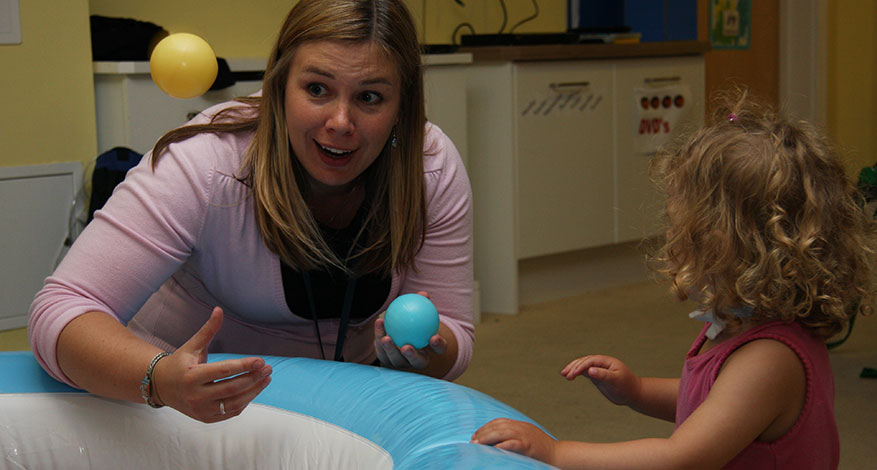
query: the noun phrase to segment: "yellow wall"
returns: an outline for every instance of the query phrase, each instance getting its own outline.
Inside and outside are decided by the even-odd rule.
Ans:
[[[89,0],[91,14],[118,17],[128,17],[157,24],[172,33],[187,32],[199,35],[209,42],[218,56],[227,58],[238,57],[263,57],[267,55],[284,18],[295,1],[285,0],[254,0],[247,2],[236,0],[211,0],[209,8],[203,8],[204,2],[169,0]],[[478,33],[497,33],[502,21],[500,2],[493,0],[464,0],[464,7],[451,0],[406,0],[418,24],[424,42],[432,44],[449,44],[454,30],[460,23],[469,22]],[[538,0],[539,16],[518,27],[514,32],[534,32],[563,31],[566,27],[566,0]],[[536,13],[531,0],[505,0],[509,15],[505,33],[516,23]],[[462,33],[472,33],[467,28]]]
[[[829,31],[827,83],[827,127],[832,137],[848,154],[853,174],[864,166],[873,165],[877,160],[877,0],[848,2],[829,2]]]
[[[280,23],[294,0],[213,0],[209,3],[172,0],[69,0],[61,2],[31,0],[20,2],[22,45],[0,45],[0,102],[3,112],[0,116],[0,166],[31,165],[64,161],[86,161],[95,157],[96,144],[93,88],[90,57],[89,14],[129,17],[154,22],[173,32],[191,32],[205,36],[220,57],[262,57],[267,54]],[[862,2],[829,2],[829,40],[828,49],[827,126],[832,137],[850,153],[855,168],[877,162],[877,0]],[[450,43],[453,30],[462,22],[468,22],[480,33],[498,32],[501,20],[499,1],[465,0],[463,7],[451,0],[407,0],[429,44]],[[566,0],[539,0],[540,14],[536,19],[521,26],[516,32],[564,31],[566,23]],[[509,11],[507,28],[533,13],[532,0],[506,0]]]
[[[217,56],[227,58],[254,57],[266,57],[269,53],[284,18],[295,1],[287,0],[252,0],[248,1],[234,0],[187,1],[173,0],[89,0],[91,14],[115,17],[125,17],[155,23],[171,33],[186,32],[201,36],[210,44]]]
[[[96,157],[96,131],[89,26],[89,14],[126,17],[153,22],[172,32],[191,32],[205,37],[220,57],[264,57],[268,53],[278,28],[294,0],[212,0],[208,2],[169,0],[67,0],[59,2],[44,0],[20,1],[22,41],[21,45],[0,45],[0,103],[3,111],[0,118],[0,166],[34,165],[57,162],[78,161],[86,162]],[[496,33],[502,19],[498,1],[466,0],[463,8],[451,0],[407,0],[421,28],[426,28],[426,41],[432,43],[449,43],[451,34],[460,22],[469,22],[480,33]],[[561,31],[566,27],[566,0],[539,0],[541,13],[536,19],[519,27],[516,32]],[[509,11],[508,27],[533,13],[532,0],[506,0]]]
[[[87,0],[68,0],[59,2],[46,0],[19,1],[22,43],[17,45],[0,45],[0,157],[0,166],[15,166],[89,160],[95,156],[96,148],[95,119]]]
[[[459,43],[459,34],[472,34],[470,28],[461,28],[455,37],[451,37],[460,23],[470,23],[477,34],[499,34],[503,16],[502,9],[499,1],[475,0],[464,0],[464,7],[451,0],[422,0],[425,7],[425,15],[423,15],[424,8],[415,5],[420,0],[407,0],[412,10],[421,22],[421,30],[425,30],[425,42],[431,44],[446,44]],[[567,29],[567,0],[538,0],[539,15],[516,28],[514,33],[539,32],[561,32]],[[532,0],[505,0],[509,15],[503,32],[508,33],[514,25],[536,13]]]

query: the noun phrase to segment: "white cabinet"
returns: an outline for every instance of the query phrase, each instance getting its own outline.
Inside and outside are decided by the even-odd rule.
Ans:
[[[656,235],[662,204],[648,177],[648,160],[658,145],[665,142],[688,124],[702,122],[704,94],[703,56],[551,61],[511,61],[477,62],[470,67],[467,98],[469,109],[469,165],[474,195],[475,225],[475,270],[481,286],[482,310],[497,313],[518,313],[518,262],[525,259],[609,245]],[[670,96],[670,107],[665,107],[664,96]],[[648,107],[642,107],[642,97],[648,97]]]
[[[573,61],[548,63],[521,63],[515,67],[515,112],[514,123],[517,159],[518,242],[517,258],[526,258],[612,243],[614,239],[613,222],[613,163],[611,158],[600,158],[611,154],[613,145],[612,121],[606,117],[612,115],[612,68],[608,64]]]
[[[95,93],[98,149],[99,154],[117,146],[127,147],[141,154],[148,152],[159,138],[168,131],[183,124],[200,111],[215,104],[227,101],[235,97],[248,95],[260,89],[261,81],[240,81],[228,88],[207,92],[201,96],[189,99],[179,99],[171,97],[160,90],[151,79],[148,62],[95,62],[93,66]],[[264,70],[265,60],[252,59],[228,60],[230,68],[235,72],[251,72]]]
[[[467,104],[465,91],[467,86],[467,68],[472,61],[472,55],[467,53],[426,55],[422,57],[424,67],[423,74],[426,115],[428,120],[438,125],[451,139],[460,153],[464,162],[468,164],[467,109]]]
[[[0,167],[0,219],[3,223],[0,238],[0,291],[0,331],[23,327],[27,324],[29,308],[37,292],[42,288],[45,278],[50,275],[66,252],[65,240],[78,234],[78,225],[73,222],[71,214],[83,206],[76,203],[81,193],[82,179],[82,165],[78,162],[68,162],[32,166]]]
[[[616,61],[615,76],[617,107],[615,123],[618,136],[615,155],[616,219],[616,243],[637,240],[657,234],[663,207],[663,201],[648,175],[649,160],[658,146],[667,143],[682,130],[703,124],[705,84],[703,60],[700,56],[684,57]],[[643,110],[642,98],[653,102],[657,99],[661,107],[657,110]]]

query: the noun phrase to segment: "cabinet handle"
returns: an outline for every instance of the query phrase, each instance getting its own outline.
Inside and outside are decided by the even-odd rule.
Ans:
[[[663,77],[649,78],[645,78],[644,81],[647,84],[651,84],[667,82],[677,82],[681,80],[681,77],[677,76],[673,76],[669,77]]]
[[[567,82],[551,83],[549,86],[551,90],[556,91],[562,91],[563,89],[574,88],[584,88],[590,85],[590,81],[582,81],[578,82]]]

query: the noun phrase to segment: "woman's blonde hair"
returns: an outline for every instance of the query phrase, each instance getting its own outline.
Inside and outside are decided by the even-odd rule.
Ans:
[[[774,319],[797,321],[826,338],[840,331],[854,311],[870,312],[872,297],[872,269],[875,254],[873,221],[863,212],[860,195],[847,176],[840,158],[824,136],[808,123],[783,119],[768,107],[758,106],[744,89],[720,95],[710,123],[678,143],[674,149],[658,153],[651,166],[652,176],[666,195],[666,240],[653,260],[658,262],[658,271],[670,277],[675,294],[683,300],[690,296],[700,302],[700,308],[713,309],[736,327],[740,321],[721,313],[745,305],[753,308],[755,321]]]
[[[286,17],[267,63],[260,97],[239,99],[241,106],[227,108],[212,118],[211,123],[183,127],[170,132],[158,141],[153,152],[156,158],[171,144],[203,132],[254,132],[240,179],[252,187],[255,210],[260,232],[267,246],[289,265],[301,270],[332,266],[359,273],[377,272],[388,277],[395,269],[414,265],[414,259],[423,242],[426,220],[426,208],[423,178],[424,128],[426,122],[419,41],[411,16],[402,0],[299,0]],[[307,42],[326,40],[374,44],[398,67],[401,84],[398,120],[394,130],[397,145],[386,145],[381,154],[361,176],[367,190],[365,223],[355,238],[356,251],[340,258],[328,247],[306,202],[309,189],[306,172],[295,157],[290,146],[285,116],[285,92],[290,66],[298,47]]]

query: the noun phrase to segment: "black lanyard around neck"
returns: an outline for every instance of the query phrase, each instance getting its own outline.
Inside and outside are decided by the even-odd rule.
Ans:
[[[343,346],[346,339],[346,333],[349,322],[356,282],[356,277],[349,277],[347,283],[339,324],[334,357],[334,361],[344,362],[343,353]],[[322,359],[326,359],[320,331],[316,307],[312,289],[310,276],[307,271],[302,271],[302,275],[312,316],[319,345]]]

